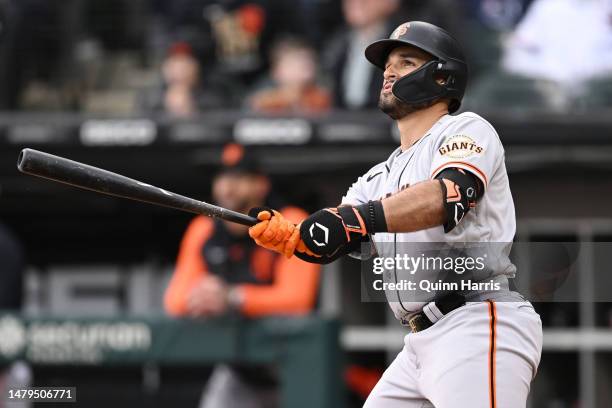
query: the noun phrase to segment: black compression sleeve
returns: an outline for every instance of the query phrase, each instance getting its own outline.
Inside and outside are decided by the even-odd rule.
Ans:
[[[365,222],[368,233],[388,232],[383,206],[381,200],[375,201],[370,201],[364,204],[359,205],[355,207],[358,210]]]

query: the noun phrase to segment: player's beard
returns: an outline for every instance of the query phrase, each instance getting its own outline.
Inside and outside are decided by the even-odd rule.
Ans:
[[[399,120],[403,118],[416,110],[412,106],[401,101],[390,92],[387,95],[381,92],[378,105],[379,109],[390,117],[394,120]]]
[[[379,109],[394,120],[399,120],[405,117],[409,114],[421,109],[427,108],[433,104],[433,102],[427,102],[420,104],[408,104],[400,100],[392,93],[385,94],[381,92],[378,105]]]
[[[241,199],[243,200],[238,201],[235,205],[233,210],[239,212],[246,213],[252,208],[255,206],[252,202],[252,199],[246,198]]]

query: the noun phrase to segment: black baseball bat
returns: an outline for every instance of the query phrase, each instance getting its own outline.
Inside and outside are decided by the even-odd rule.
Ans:
[[[116,173],[47,153],[27,148],[20,152],[17,163],[17,167],[21,172],[104,194],[140,201],[189,212],[218,218],[248,226],[255,225],[259,220],[244,214],[170,192],[164,189],[135,180]]]

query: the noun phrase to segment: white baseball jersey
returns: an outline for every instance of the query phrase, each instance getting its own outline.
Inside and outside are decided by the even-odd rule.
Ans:
[[[466,112],[456,116],[446,115],[439,119],[426,134],[406,150],[396,149],[387,160],[374,166],[351,186],[342,200],[342,204],[357,205],[389,196],[417,183],[434,178],[446,168],[459,168],[469,172],[480,179],[485,188],[484,196],[465,216],[453,230],[445,234],[443,226],[407,233],[378,233],[371,236],[379,256],[393,257],[397,247],[389,243],[408,242],[424,243],[433,242],[459,243],[472,242],[505,243],[503,252],[507,255],[515,233],[515,211],[504,160],[504,149],[497,133],[491,124],[475,113]],[[402,321],[420,309],[427,302],[399,302],[388,299],[396,317]],[[514,277],[515,268],[506,255],[495,267],[489,276],[503,281],[507,288],[507,277]],[[495,298],[495,294],[489,294],[488,298]]]

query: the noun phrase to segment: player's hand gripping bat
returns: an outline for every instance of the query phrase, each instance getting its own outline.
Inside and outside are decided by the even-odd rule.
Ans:
[[[26,148],[20,152],[17,163],[17,167],[21,172],[104,194],[126,198],[172,208],[184,211],[218,218],[248,226],[258,223],[257,219],[241,213],[173,193],[163,189],[102,169],[36,150]]]

